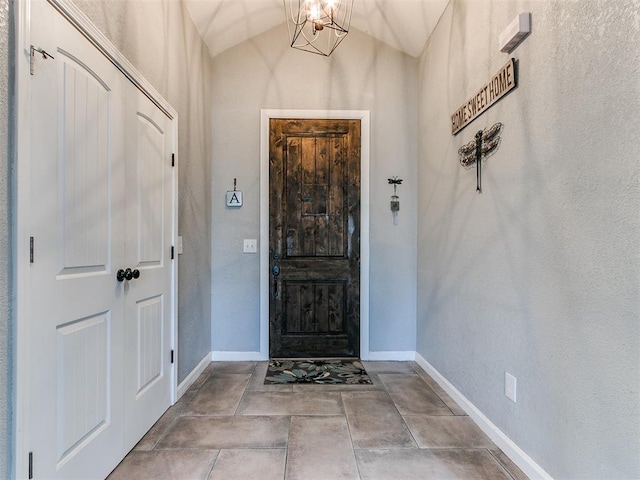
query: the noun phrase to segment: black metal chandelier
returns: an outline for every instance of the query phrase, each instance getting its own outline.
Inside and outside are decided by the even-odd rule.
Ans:
[[[353,0],[283,0],[288,28],[291,47],[305,51],[325,56],[329,56],[348,34],[352,15]]]

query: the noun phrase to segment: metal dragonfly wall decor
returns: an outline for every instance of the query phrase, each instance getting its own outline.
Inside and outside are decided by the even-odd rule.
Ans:
[[[458,151],[460,159],[460,163],[464,168],[468,169],[472,168],[475,162],[477,170],[477,192],[482,194],[481,177],[481,162],[496,152],[501,141],[500,133],[503,127],[503,123],[497,123],[487,129],[478,131],[475,136],[474,140],[460,147]]]

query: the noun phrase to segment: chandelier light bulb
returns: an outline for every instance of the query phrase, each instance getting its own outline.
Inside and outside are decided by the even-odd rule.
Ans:
[[[316,3],[312,3],[309,7],[308,12],[308,16],[311,21],[315,23],[317,23],[319,18],[319,8],[317,4]]]
[[[305,51],[325,56],[329,56],[341,42],[348,33],[351,20],[351,14],[354,0],[284,0],[285,12],[291,47]]]

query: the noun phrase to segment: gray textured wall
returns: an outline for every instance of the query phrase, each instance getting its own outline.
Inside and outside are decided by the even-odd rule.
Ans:
[[[211,157],[210,84],[211,62],[209,54],[182,3],[171,0],[133,0],[121,1],[99,0],[76,0],[75,2],[98,27],[172,105],[179,114],[179,233],[184,238],[184,254],[180,256],[179,273],[179,303],[178,374],[180,382],[210,351],[211,225]]]
[[[213,66],[213,218],[212,343],[214,351],[259,351],[259,255],[242,254],[243,238],[259,238],[260,109],[324,109],[371,110],[370,238],[371,256],[370,296],[370,350],[375,351],[415,351],[416,285],[416,187],[417,61],[353,29],[331,57],[326,58],[292,49],[287,44],[286,28],[284,24],[215,56]],[[398,191],[401,201],[399,225],[393,226],[389,205],[393,190],[386,180],[394,175],[406,180]],[[226,208],[225,191],[233,188],[233,178],[238,178],[238,188],[244,190],[244,206],[240,209]]]
[[[535,1],[455,0],[448,7],[422,57],[419,72],[419,192],[418,351],[555,479],[640,479],[640,212],[640,116],[640,48],[639,4],[637,0],[593,1],[539,0]],[[509,55],[498,52],[497,37],[518,12],[532,11],[533,32],[512,54],[520,63],[519,87],[455,137],[450,134],[450,114],[507,62]],[[505,123],[500,150],[483,165],[483,195],[475,194],[475,170],[465,171],[458,163],[457,150],[479,130],[499,121]],[[505,370],[518,377],[518,402],[514,404],[503,395]]]
[[[9,180],[10,176],[10,124],[9,113],[10,101],[9,82],[11,69],[10,64],[10,30],[11,16],[9,0],[0,0],[0,182],[0,251],[4,253],[0,257],[0,479],[9,477],[11,445],[10,441],[11,401],[12,382],[11,377],[12,354],[10,311],[10,230],[9,226],[10,216]]]

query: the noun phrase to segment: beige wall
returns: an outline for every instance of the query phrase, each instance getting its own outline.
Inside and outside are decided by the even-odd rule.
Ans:
[[[76,0],[75,2],[98,27],[170,103],[178,111],[179,131],[178,146],[179,168],[179,233],[184,239],[184,254],[180,256],[179,273],[179,300],[178,309],[179,321],[178,358],[179,380],[183,379],[210,350],[210,317],[211,200],[210,193],[211,177],[210,68],[211,62],[209,54],[182,3],[170,0],[123,1],[96,0]]]
[[[213,142],[213,218],[212,343],[214,351],[259,351],[259,256],[242,254],[243,238],[259,238],[260,109],[302,109],[369,110],[371,115],[371,209],[370,345],[373,351],[415,351],[416,223],[416,75],[417,61],[353,29],[331,57],[327,58],[292,49],[288,46],[284,24],[214,57],[212,82]],[[392,189],[386,180],[394,175],[406,180],[399,190],[401,208],[399,225],[393,226],[389,206]],[[244,206],[240,209],[226,209],[225,191],[233,188],[233,178],[238,178],[238,188],[244,190]]]
[[[419,73],[419,184],[418,327],[417,350],[490,419],[554,478],[595,479],[640,478],[640,213],[640,117],[636,114],[640,106],[640,27],[637,1],[559,0],[453,0],[446,11],[421,58]],[[517,14],[532,11],[532,35],[511,54],[519,61],[519,87],[453,138],[450,132],[450,114],[507,62],[509,56],[498,51],[497,36]],[[474,133],[499,121],[504,124],[501,147],[483,166],[483,195],[475,194],[476,170],[465,171],[458,163],[457,148],[473,139]],[[503,395],[505,370],[518,377],[518,401],[514,404]]]

